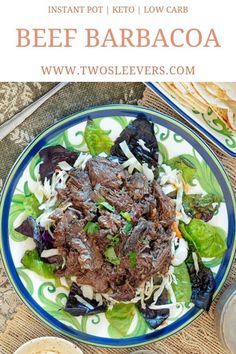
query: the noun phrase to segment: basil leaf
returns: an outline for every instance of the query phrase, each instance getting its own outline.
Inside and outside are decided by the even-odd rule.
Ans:
[[[137,312],[136,308],[134,304],[129,304],[119,303],[114,305],[112,309],[105,312],[105,316],[110,325],[110,331],[115,332],[117,337],[121,338],[122,337],[127,336],[129,330],[135,316]]]
[[[127,222],[122,231],[125,235],[128,235],[131,230],[132,230],[133,226],[133,224],[131,222]]]
[[[118,257],[117,256],[113,247],[111,246],[110,246],[105,250],[104,254],[106,258],[107,261],[115,265],[119,265],[120,263],[120,258]]]
[[[95,120],[89,120],[87,123],[84,133],[84,138],[89,150],[90,154],[94,156],[96,156],[103,152],[104,152],[109,155],[111,147],[113,146],[113,142],[109,136],[110,131],[106,131],[100,128],[99,121],[98,119],[93,119]]]
[[[137,252],[133,251],[130,251],[128,254],[130,265],[131,269],[134,269],[136,265]]]
[[[93,234],[97,232],[100,228],[99,224],[94,222],[89,221],[88,223],[87,221],[87,223],[83,229],[83,230],[89,234]]]
[[[182,222],[180,225],[180,229],[182,233],[186,240],[192,242],[201,257],[210,258],[216,257],[218,258],[223,256],[227,248],[225,240],[226,236],[224,230],[218,227],[213,226],[208,224],[202,220],[193,218],[189,224],[185,225]]]
[[[21,260],[21,263],[27,268],[33,271],[41,276],[45,278],[53,278],[55,277],[54,273],[58,268],[58,266],[54,264],[51,264],[43,262],[40,257],[37,249],[36,248],[32,250],[27,250]]]
[[[191,285],[190,278],[187,267],[185,263],[180,264],[182,265],[176,266],[174,268],[174,273],[176,280],[177,284],[174,283],[176,282],[172,282],[172,287],[175,294],[176,300],[177,302],[181,302],[190,303],[191,299],[192,289]]]
[[[121,211],[120,214],[124,219],[130,222],[131,222],[132,219],[130,214],[127,212],[125,212]]]

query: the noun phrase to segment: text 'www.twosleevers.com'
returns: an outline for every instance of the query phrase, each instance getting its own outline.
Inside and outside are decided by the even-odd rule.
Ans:
[[[167,67],[163,65],[157,66],[104,66],[106,65],[100,66],[99,65],[93,66],[66,66],[52,65],[48,66],[41,66],[41,73],[46,76],[54,75],[63,76],[92,76],[96,75],[109,76],[128,76],[132,75],[149,76],[156,76],[173,75],[171,76],[180,75],[187,75],[192,76],[196,74],[196,67],[193,65],[172,65]]]

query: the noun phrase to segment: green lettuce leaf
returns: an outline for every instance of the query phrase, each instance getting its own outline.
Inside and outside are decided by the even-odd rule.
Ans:
[[[109,136],[108,135],[109,131],[105,131],[100,127],[99,123],[100,122],[96,119],[92,120],[88,120],[84,133],[84,138],[89,150],[90,154],[94,156],[96,156],[103,152],[107,153],[108,155],[113,144],[113,142]]]
[[[24,197],[23,205],[26,213],[27,213],[28,216],[32,216],[35,220],[40,214],[41,216],[42,211],[39,208],[39,203],[37,199],[34,194],[30,194],[30,195]]]
[[[115,333],[116,337],[123,337],[127,336],[129,330],[135,315],[137,311],[135,306],[134,304],[130,304],[118,303],[119,304],[115,304],[111,310],[107,310],[105,314],[106,318],[108,321],[114,333]]]
[[[177,302],[181,302],[190,303],[192,291],[191,283],[188,270],[186,265],[187,264],[183,263],[181,265],[177,266],[174,267],[174,274],[176,278],[177,283],[176,285],[173,281],[172,283],[172,287],[175,294],[176,300]]]
[[[176,169],[182,171],[182,175],[185,182],[191,184],[196,175],[196,169],[194,164],[189,160],[188,155],[181,155],[171,159],[166,162],[172,169]]]
[[[223,257],[224,254],[227,248],[226,241],[225,242],[226,236],[225,232],[221,228],[213,226],[208,224],[202,220],[193,218],[190,223],[186,225],[182,223],[180,225],[180,229],[183,235],[186,240],[193,244],[196,249],[201,257],[209,258],[218,257]]]
[[[43,262],[40,257],[37,249],[36,248],[32,250],[27,250],[21,260],[21,262],[24,266],[24,267],[29,269],[33,271],[43,277],[48,279],[55,278],[54,272],[58,269],[58,266],[54,264],[51,264]]]

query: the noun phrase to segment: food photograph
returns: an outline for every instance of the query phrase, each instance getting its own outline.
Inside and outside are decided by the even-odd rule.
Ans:
[[[235,329],[236,325],[236,267],[234,258],[236,242],[235,221],[236,210],[235,199],[236,178],[235,169],[236,145],[236,83],[222,82],[82,82],[69,83],[29,82],[1,82],[0,87],[0,145],[1,153],[0,176],[0,244],[1,249],[0,272],[0,354],[63,354],[67,353],[130,354],[216,354],[236,353]]]

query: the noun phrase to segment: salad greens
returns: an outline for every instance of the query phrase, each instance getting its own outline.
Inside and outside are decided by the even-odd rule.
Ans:
[[[42,211],[39,208],[39,203],[37,199],[34,194],[30,194],[26,196],[20,195],[15,195],[12,200],[12,202],[17,203],[23,204],[24,209],[25,213],[29,216],[31,216],[34,218],[36,218],[41,215]]]
[[[180,229],[183,235],[186,240],[192,242],[197,251],[201,257],[209,258],[218,257],[223,257],[224,254],[227,248],[226,242],[225,240],[226,236],[223,230],[219,228],[206,223],[202,220],[193,218],[190,223],[186,225],[182,223],[180,225]]]
[[[21,260],[21,263],[27,268],[43,277],[48,279],[55,278],[54,272],[59,268],[56,264],[52,264],[46,263],[41,259],[38,251],[36,247],[35,249],[31,250],[27,250]]]
[[[144,318],[151,329],[155,329],[159,326],[169,317],[170,311],[168,308],[156,309],[150,309],[149,306],[154,302],[153,295],[148,299],[147,299],[145,303],[147,307],[143,308],[140,301],[137,305],[143,317]],[[156,306],[160,305],[167,304],[168,300],[168,293],[166,289],[165,288],[155,303]]]
[[[140,115],[138,118],[130,122],[128,126],[123,130],[119,136],[115,141],[111,149],[111,156],[114,156],[119,159],[120,164],[128,159],[127,158],[119,145],[124,141],[126,142],[130,151],[136,158],[141,164],[146,163],[148,164],[149,168],[156,168],[158,161],[158,154],[159,150],[157,141],[154,130],[154,125],[149,123],[145,116]]]
[[[198,253],[194,248],[192,244],[190,246],[188,258],[187,258],[186,262],[192,286],[191,300],[195,305],[197,307],[204,310],[208,311],[210,307],[212,300],[215,288],[215,282],[213,274],[211,270],[204,265]],[[195,266],[193,256],[194,252],[197,258],[198,268],[200,269],[196,269],[196,264]]]
[[[189,216],[206,221],[209,221],[219,209],[220,201],[221,201],[217,195],[213,195],[209,194],[205,195],[197,194],[184,194],[183,199],[183,206],[186,214]]]
[[[98,118],[93,120],[88,120],[84,133],[84,138],[87,145],[90,153],[92,156],[96,156],[103,152],[104,152],[108,155],[113,144],[113,142],[109,136],[109,131],[105,131],[100,127]]]
[[[192,184],[192,182],[194,178],[196,175],[196,169],[194,164],[188,159],[187,155],[180,155],[180,156],[172,158],[166,162],[172,169],[176,169],[182,171],[182,175],[185,182],[186,183]]]
[[[40,254],[40,256],[43,250],[54,248],[53,247],[53,239],[49,232],[43,228],[39,226],[37,222],[33,217],[29,216],[26,220],[24,220],[22,224],[17,228],[16,227],[16,231],[28,237],[32,237],[35,242],[38,250]]]
[[[174,266],[174,274],[176,282],[172,282],[172,287],[175,294],[176,300],[178,302],[185,302],[186,304],[190,303],[191,299],[192,289],[188,269],[185,263],[183,263],[178,266]]]
[[[112,309],[108,309],[105,313],[106,318],[112,327],[116,330],[119,337],[122,336],[120,337],[126,336],[132,323],[134,317],[136,313],[136,308],[134,304],[130,303],[131,304],[118,303],[114,305]]]
[[[69,313],[74,316],[87,315],[93,315],[106,311],[106,306],[102,304],[103,305],[99,305],[99,304],[96,300],[92,300],[85,297],[84,296],[82,292],[80,287],[74,282],[73,282],[71,287],[70,290],[65,307],[65,311]]]
[[[49,146],[43,149],[39,152],[40,160],[41,158],[42,162],[39,166],[39,172],[41,181],[44,183],[45,179],[51,180],[56,168],[57,167],[59,162],[65,161],[66,162],[71,166],[73,166],[78,157],[78,153],[66,149],[62,146],[59,145],[55,146]]]

